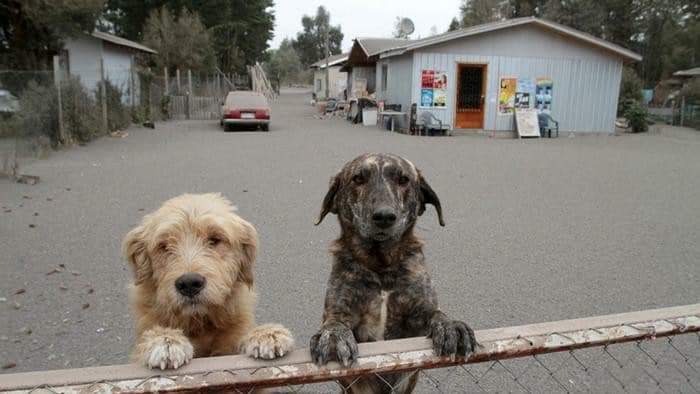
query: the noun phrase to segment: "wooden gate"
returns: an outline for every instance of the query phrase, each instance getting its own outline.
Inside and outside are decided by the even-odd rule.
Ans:
[[[184,120],[182,119],[203,120],[217,120],[220,118],[221,104],[221,98],[216,97],[204,96],[177,95],[171,97],[170,112],[172,119]]]

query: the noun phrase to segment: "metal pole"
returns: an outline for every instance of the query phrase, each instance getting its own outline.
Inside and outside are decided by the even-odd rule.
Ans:
[[[329,100],[329,82],[330,78],[329,73],[329,55],[330,57],[329,48],[329,26],[324,27],[325,37],[325,64],[326,68],[325,77],[325,100]]]
[[[189,68],[187,72],[188,82],[188,90],[186,96],[186,119],[190,119],[191,115],[192,95],[192,76],[191,71]]]
[[[59,141],[63,144],[67,143],[64,132],[63,119],[62,102],[61,83],[60,60],[58,55],[53,55],[53,61],[54,81],[57,91],[58,117]]]
[[[108,116],[107,107],[107,102],[106,85],[104,69],[104,60],[101,56],[100,61],[101,87],[102,114],[104,131],[109,132]]]

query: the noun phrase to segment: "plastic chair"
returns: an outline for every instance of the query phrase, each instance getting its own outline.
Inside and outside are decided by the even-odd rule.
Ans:
[[[441,120],[435,116],[432,112],[426,111],[422,111],[420,117],[421,121],[420,130],[420,135],[426,135],[430,136],[439,135],[447,135],[446,128],[443,124]],[[437,134],[434,132],[437,131]]]
[[[538,113],[538,120],[540,131],[540,135],[543,137],[548,136],[548,138],[552,138],[552,132],[554,131],[557,137],[559,137],[559,122],[553,119],[550,114],[544,113]]]

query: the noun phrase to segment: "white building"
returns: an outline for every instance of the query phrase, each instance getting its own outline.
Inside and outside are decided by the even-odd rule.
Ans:
[[[342,99],[347,86],[347,74],[340,69],[348,59],[348,53],[329,56],[327,60],[323,59],[309,66],[314,72],[314,81],[313,90],[318,100],[325,100],[326,80],[326,65],[328,65],[329,86],[329,96],[332,98],[338,98]]]
[[[422,111],[430,111],[450,128],[510,132],[514,131],[514,108],[532,108],[549,113],[559,122],[561,131],[613,133],[622,71],[624,63],[642,60],[641,56],[625,48],[563,25],[532,17],[527,17],[486,24],[458,30],[418,40],[379,40],[356,39],[345,68],[351,69],[353,77],[360,72],[375,80],[367,83],[369,92],[375,91],[377,100],[383,100],[389,104],[401,104],[402,110],[408,111],[413,103],[417,105],[418,119]],[[367,43],[378,44],[371,48]]]
[[[68,73],[73,76],[79,77],[83,85],[91,92],[97,91],[101,77],[101,59],[103,59],[105,77],[113,85],[121,90],[123,94],[123,99],[126,103],[129,98],[129,92],[132,81],[135,87],[135,92],[138,92],[138,79],[131,71],[135,71],[134,56],[140,53],[156,54],[156,51],[140,44],[108,33],[95,31],[90,34],[84,34],[66,39],[62,56],[62,62]]]

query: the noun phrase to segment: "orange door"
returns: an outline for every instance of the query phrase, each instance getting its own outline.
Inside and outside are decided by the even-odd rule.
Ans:
[[[459,64],[458,69],[457,102],[456,108],[455,123],[455,128],[480,129],[484,128],[485,78],[486,65],[473,65]]]

